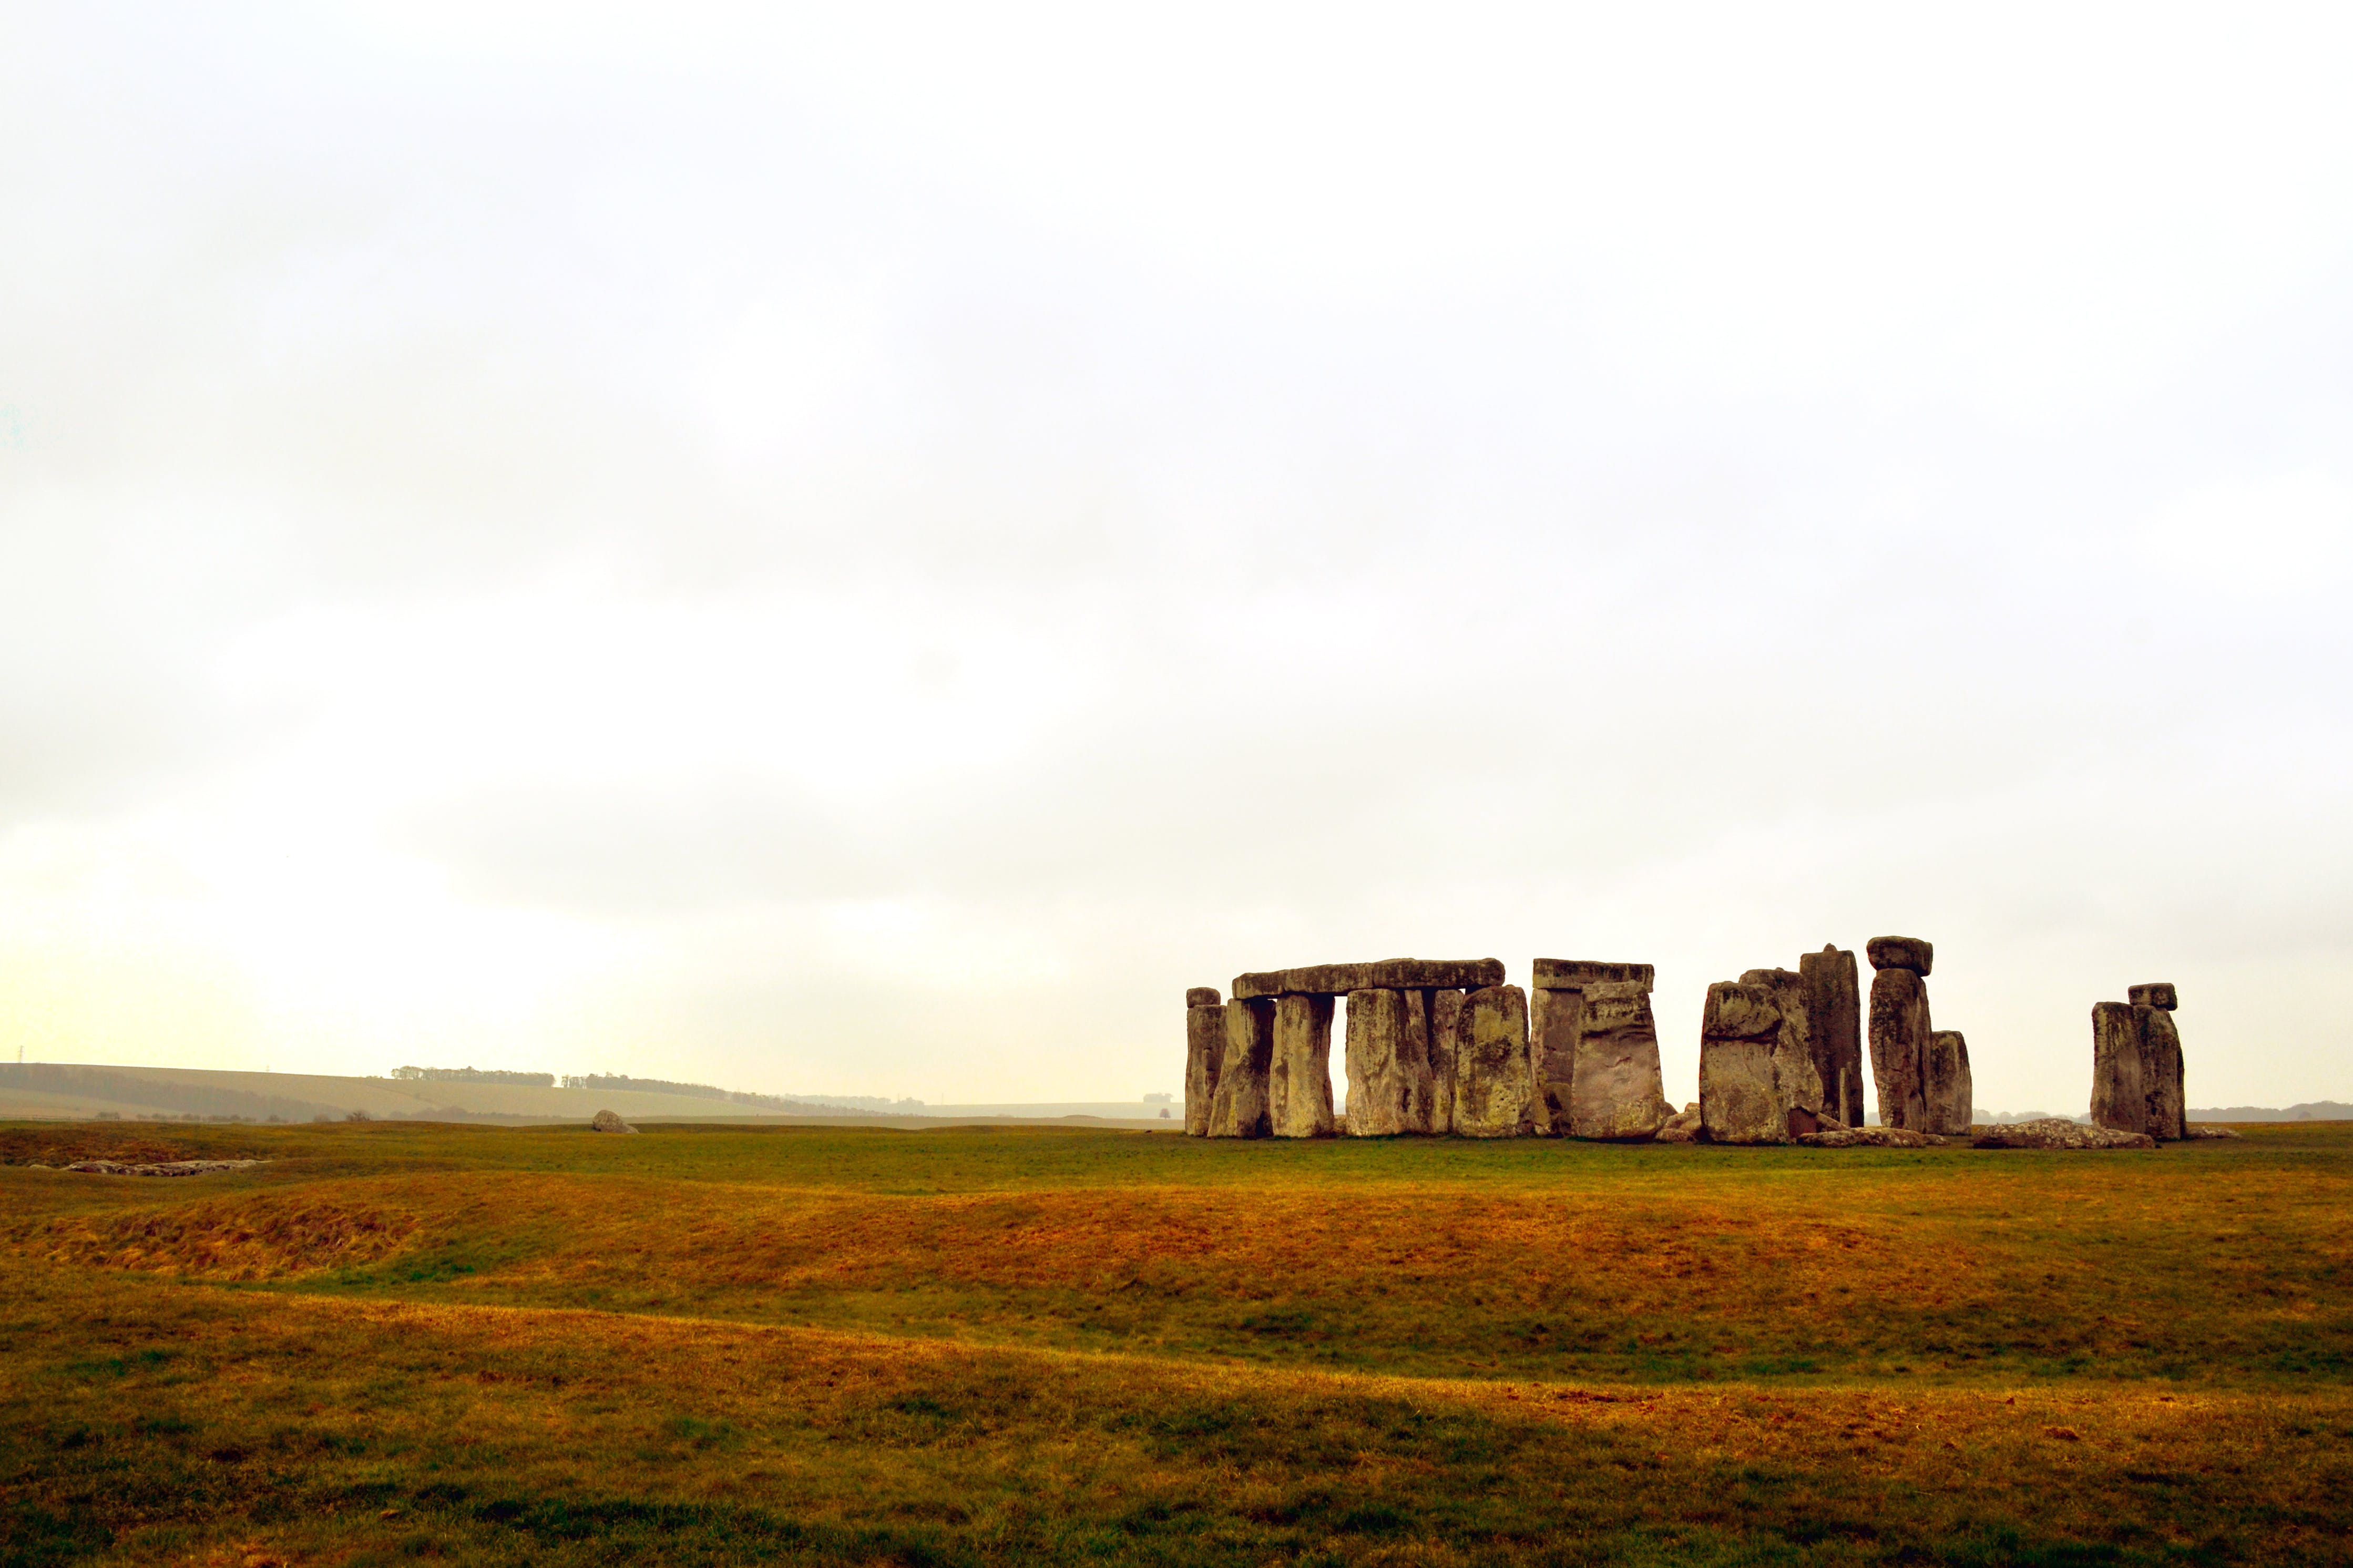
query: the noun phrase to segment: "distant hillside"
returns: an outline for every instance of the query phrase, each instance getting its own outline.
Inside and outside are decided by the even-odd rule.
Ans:
[[[2298,1104],[2283,1109],[2240,1107],[2211,1109],[2190,1109],[2187,1113],[2188,1121],[2279,1121],[2353,1120],[2353,1104],[2324,1100]]]

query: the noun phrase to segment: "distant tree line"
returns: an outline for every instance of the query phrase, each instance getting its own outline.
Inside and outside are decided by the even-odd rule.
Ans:
[[[709,1100],[794,1113],[848,1109],[882,1109],[919,1108],[923,1102],[911,1100],[895,1102],[871,1097],[829,1097],[820,1100],[725,1089],[714,1085],[642,1078],[628,1074],[565,1075],[561,1084],[566,1089],[670,1095]]]
[[[476,1068],[471,1067],[458,1068],[404,1066],[392,1069],[389,1076],[395,1080],[491,1083],[552,1089],[555,1084],[555,1074]]]

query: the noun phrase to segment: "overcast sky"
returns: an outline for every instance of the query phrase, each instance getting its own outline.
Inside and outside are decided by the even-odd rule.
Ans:
[[[944,1101],[1123,1098],[1182,1089],[1182,990],[1255,968],[1404,954],[1652,961],[1670,1097],[1693,1100],[1704,985],[1890,931],[1933,940],[1935,1022],[1967,1032],[1983,1107],[2084,1110],[2093,1005],[2143,980],[2177,981],[2192,1105],[2353,1098],[2353,39],[2342,7],[1270,6],[547,6],[400,2],[360,6],[10,5],[0,16],[0,1047],[33,1059],[373,1073],[404,1063],[607,1071]]]

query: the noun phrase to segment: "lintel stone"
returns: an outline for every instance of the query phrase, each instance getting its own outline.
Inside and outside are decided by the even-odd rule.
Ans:
[[[1654,968],[1653,964],[1538,958],[1534,961],[1531,985],[1536,990],[1581,990],[1590,984],[1607,983],[1636,983],[1647,990],[1654,988]]]
[[[1432,961],[1404,958],[1368,963],[1327,964],[1238,975],[1231,985],[1232,997],[1242,999],[1294,994],[1344,995],[1358,990],[1477,990],[1504,984],[1504,969],[1501,960]]]

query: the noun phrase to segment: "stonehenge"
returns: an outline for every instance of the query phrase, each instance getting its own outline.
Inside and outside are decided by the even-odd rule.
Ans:
[[[2127,1003],[2104,1002],[2094,1006],[2094,1079],[2089,1116],[2096,1126],[2123,1133],[2141,1133],[2163,1142],[2188,1139],[2181,1045],[2171,1014],[2178,1008],[2178,992],[2171,983],[2154,983],[2129,986]]]
[[[1926,940],[1882,935],[1863,945],[1874,976],[1865,1003],[1854,952],[1831,944],[1800,956],[1797,969],[1756,968],[1706,988],[1701,1021],[1698,1099],[1678,1113],[1664,1094],[1651,964],[1535,958],[1526,989],[1507,983],[1502,961],[1395,959],[1246,973],[1223,994],[1210,986],[1187,990],[1186,1133],[1214,1138],[1447,1135],[1480,1139],[1549,1136],[1595,1141],[1843,1147],[1927,1147],[1973,1137],[1974,1084],[1968,1043],[1961,1032],[1933,1028],[1925,983],[1935,956]],[[2090,1121],[2109,1133],[2162,1142],[2189,1139],[2176,986],[2149,982],[2094,1007],[2094,1080]],[[1345,998],[1345,1111],[1335,1115],[1331,1058],[1335,1012]],[[1879,1126],[1865,1126],[1863,1055],[1866,1037]]]

